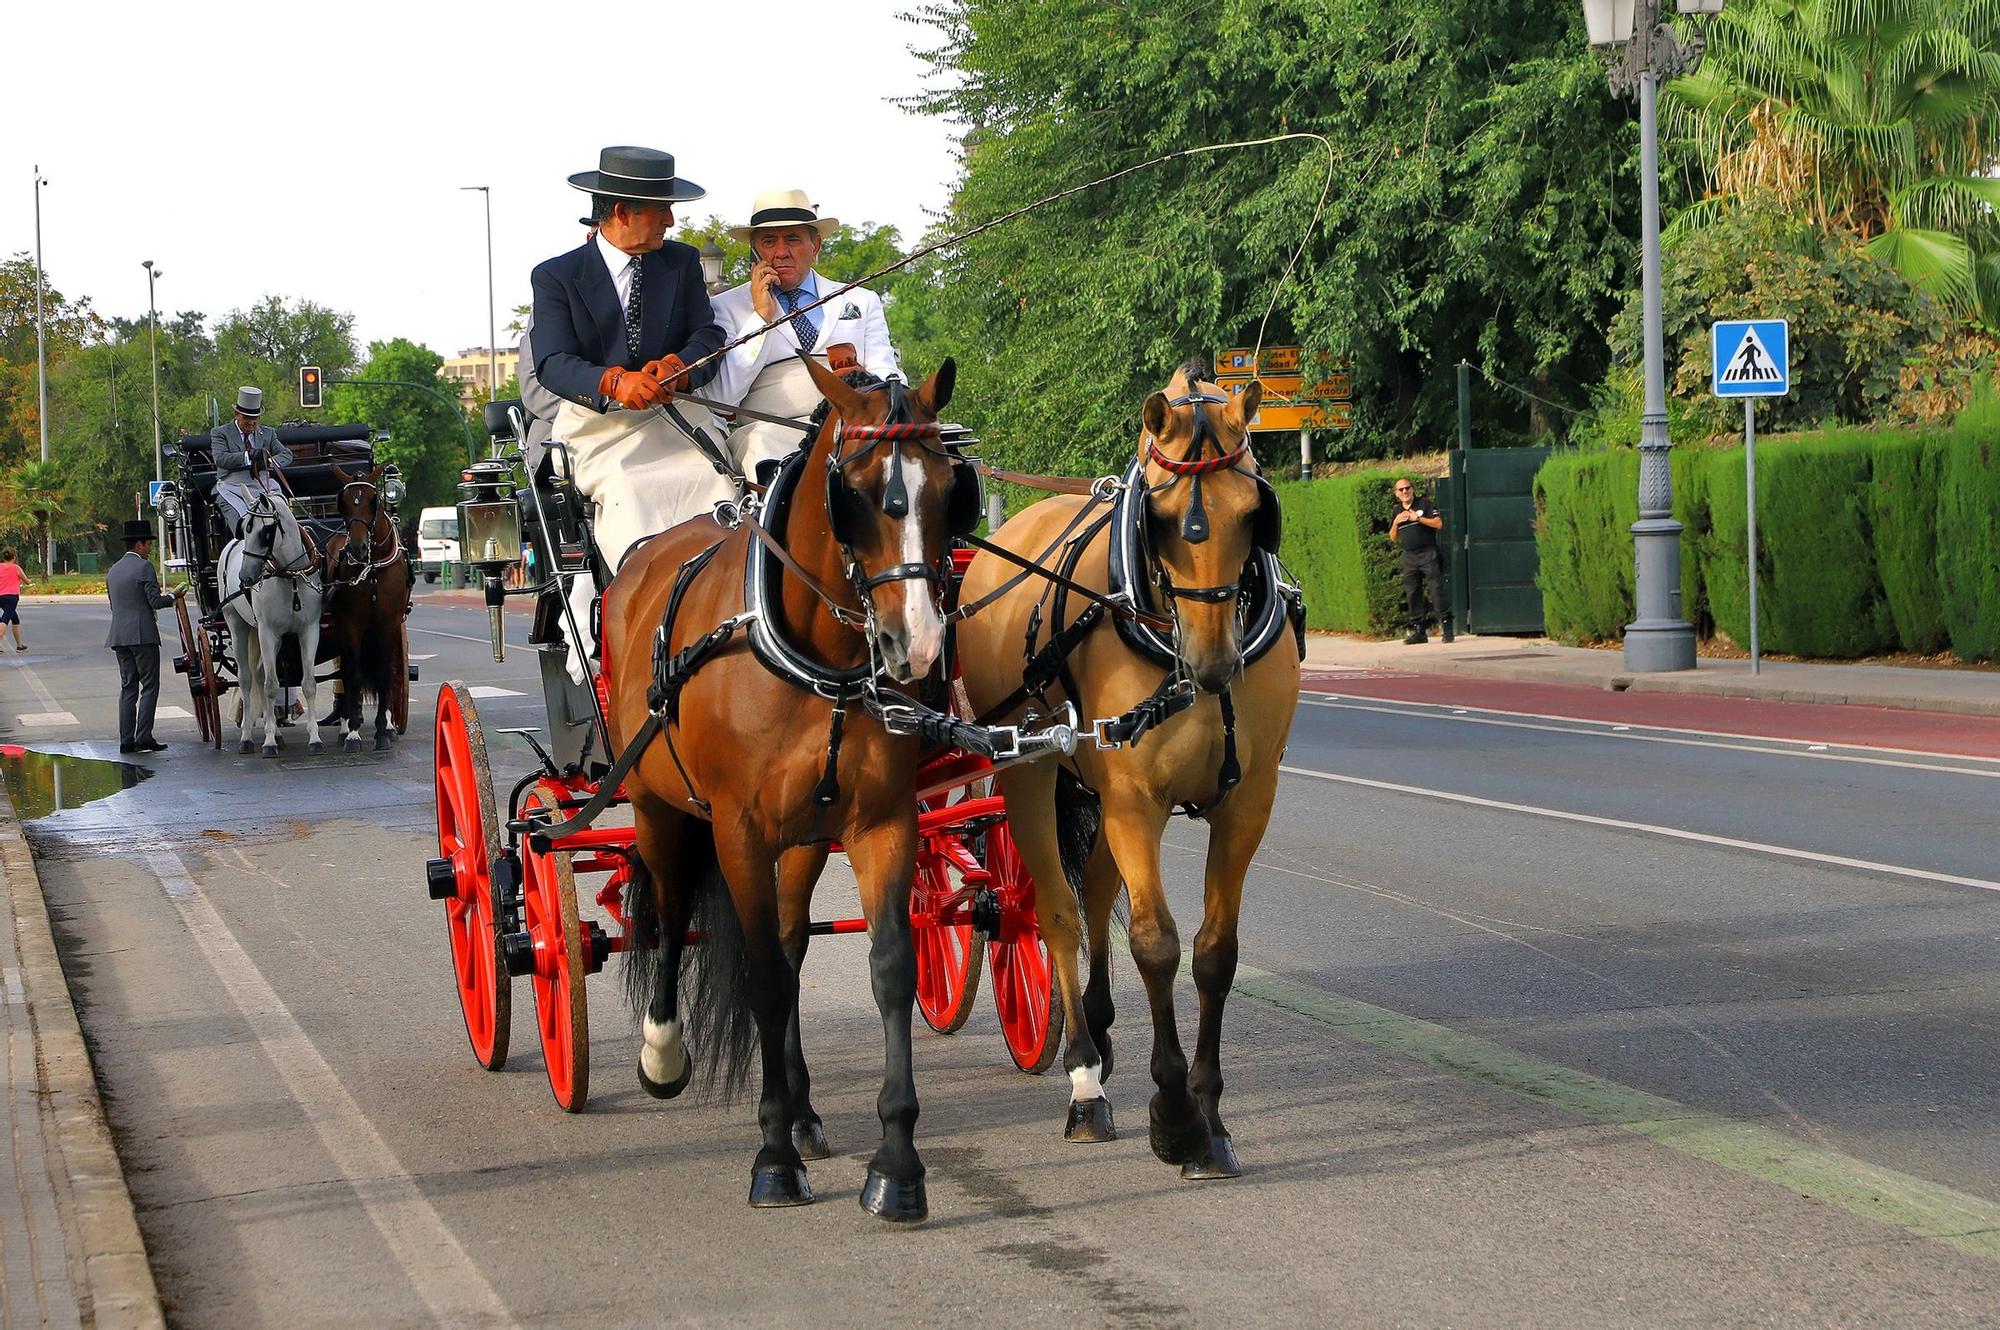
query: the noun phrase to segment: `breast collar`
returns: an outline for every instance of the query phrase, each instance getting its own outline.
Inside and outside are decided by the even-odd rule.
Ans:
[[[1147,530],[1147,485],[1143,460],[1135,459],[1124,475],[1123,486],[1110,525],[1108,570],[1110,595],[1143,607],[1144,591],[1150,581],[1151,550]],[[1255,549],[1244,567],[1243,582],[1250,599],[1242,656],[1246,667],[1262,658],[1283,635],[1292,601],[1280,589],[1287,588],[1276,555]],[[1130,649],[1163,668],[1173,668],[1177,659],[1171,637],[1141,623],[1113,615],[1118,635]]]
[[[866,663],[849,669],[832,669],[808,657],[781,630],[779,613],[783,567],[771,556],[761,540],[750,539],[745,562],[744,607],[750,617],[749,639],[754,655],[768,670],[794,685],[831,700],[854,697],[870,675]],[[786,458],[767,487],[762,506],[763,520],[774,535],[783,538],[790,507],[809,457],[809,450],[801,447]]]

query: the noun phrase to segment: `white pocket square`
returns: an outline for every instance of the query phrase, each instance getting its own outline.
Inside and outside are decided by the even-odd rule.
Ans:
[[[838,317],[839,320],[856,319],[863,317],[856,303],[849,302],[844,307]]]

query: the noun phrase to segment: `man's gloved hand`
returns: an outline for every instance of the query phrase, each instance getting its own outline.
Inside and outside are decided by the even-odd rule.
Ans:
[[[598,386],[600,394],[610,398],[629,410],[646,409],[664,404],[669,398],[655,379],[644,370],[629,371],[610,366],[602,375]]]
[[[687,390],[690,386],[686,364],[676,355],[671,354],[644,365],[643,372],[653,377],[667,393]]]

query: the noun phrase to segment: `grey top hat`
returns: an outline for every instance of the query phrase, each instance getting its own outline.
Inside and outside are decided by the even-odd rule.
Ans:
[[[260,388],[249,386],[241,386],[238,391],[234,408],[237,412],[250,417],[260,416],[263,409],[263,395]]]
[[[706,191],[698,185],[675,175],[675,159],[671,154],[648,148],[633,146],[614,146],[601,149],[599,169],[570,175],[567,180],[574,187],[589,193],[654,202],[683,202],[703,198]]]

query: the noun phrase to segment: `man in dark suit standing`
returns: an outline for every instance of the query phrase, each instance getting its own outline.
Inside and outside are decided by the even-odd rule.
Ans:
[[[720,474],[672,415],[715,439],[721,434],[706,411],[683,401],[664,411],[674,391],[702,387],[719,367],[688,368],[721,348],[725,336],[712,311],[694,247],[666,239],[676,203],[702,198],[706,191],[677,175],[673,156],[654,149],[621,146],[602,149],[599,169],[569,176],[570,185],[591,194],[594,234],[576,249],[541,263],[533,272],[532,369],[541,386],[560,400],[552,434],[567,445],[572,480],[594,507],[593,530],[599,549],[614,571],[634,543],[738,496],[735,484]],[[572,676],[581,679],[581,662],[572,659]]]
[[[107,573],[107,586],[112,618],[105,645],[115,651],[120,673],[119,725],[121,754],[160,752],[168,746],[152,737],[159,684],[160,639],[155,612],[173,603],[173,596],[162,593],[150,560],[154,536],[151,523],[136,519],[125,522],[124,539],[128,551]]]

